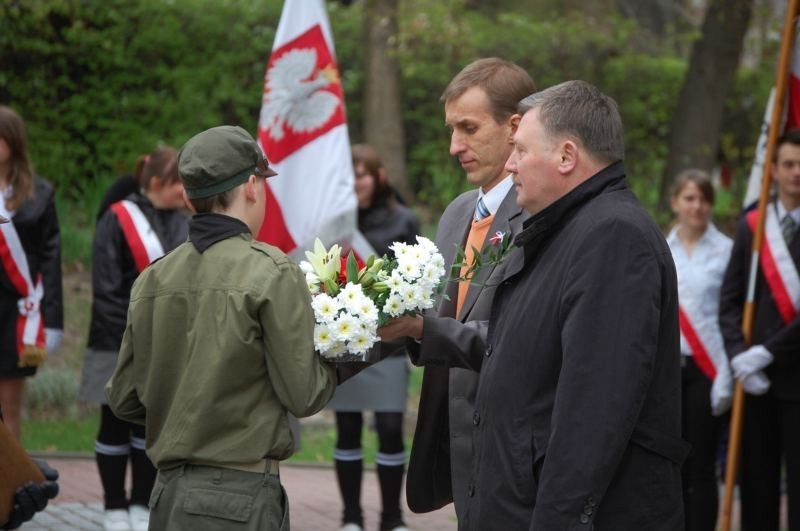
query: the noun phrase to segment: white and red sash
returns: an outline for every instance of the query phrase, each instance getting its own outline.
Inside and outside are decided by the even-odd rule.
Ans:
[[[727,363],[721,334],[716,334],[703,328],[696,328],[693,323],[699,321],[685,308],[679,304],[679,323],[680,331],[692,351],[692,356],[696,364],[707,377],[712,380],[716,377],[718,366]],[[700,330],[706,331],[701,335]]]
[[[795,318],[800,311],[800,276],[784,239],[780,225],[774,208],[771,204],[767,209],[764,232],[764,238],[760,254],[760,263],[764,277],[776,303],[777,308],[783,321],[787,324]],[[758,214],[756,209],[747,214],[746,218],[751,230],[755,232]]]
[[[126,240],[132,253],[139,274],[151,263],[165,254],[161,243],[141,209],[134,202],[127,200],[123,200],[111,205],[111,209],[117,217]]]
[[[37,275],[35,284],[31,276],[28,261],[14,224],[10,223],[0,224],[0,262],[15,289],[19,295],[18,306],[19,312],[17,320],[17,350],[20,361],[20,366],[33,365],[38,365],[46,354],[44,327],[40,309],[44,293],[41,275]],[[11,218],[10,213],[6,210],[2,196],[0,197],[0,216]]]

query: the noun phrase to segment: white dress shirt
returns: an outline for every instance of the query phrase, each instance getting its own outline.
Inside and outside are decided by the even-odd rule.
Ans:
[[[787,214],[793,218],[796,227],[800,227],[800,207],[798,207],[789,212],[779,199],[775,201],[776,207],[776,212],[778,220],[779,225],[783,226],[782,225],[784,218]]]
[[[511,175],[509,175],[498,183],[487,192],[484,193],[482,186],[479,190],[479,196],[476,202],[482,198],[484,203],[491,215],[495,215],[510,189],[513,185],[513,181]]]
[[[711,222],[706,231],[696,244],[691,255],[687,253],[677,234],[679,225],[672,229],[667,238],[667,242],[671,250],[677,273],[679,301],[681,306],[694,316],[699,316],[692,323],[700,336],[719,338],[718,346],[706,345],[706,348],[722,348],[722,338],[718,321],[720,290],[723,276],[729,260],[732,246],[732,240],[720,232]],[[681,352],[685,355],[692,355],[692,350],[681,333]]]

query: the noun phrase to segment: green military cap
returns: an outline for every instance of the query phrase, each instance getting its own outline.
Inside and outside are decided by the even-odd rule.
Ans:
[[[219,126],[207,130],[196,135],[186,142],[179,152],[179,171],[186,193],[190,199],[198,199],[208,197],[225,192],[245,182],[251,174],[269,177],[277,174],[271,169],[259,146],[250,134],[239,126]]]

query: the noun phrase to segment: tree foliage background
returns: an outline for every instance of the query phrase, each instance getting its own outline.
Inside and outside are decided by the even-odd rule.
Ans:
[[[79,207],[100,192],[115,176],[131,169],[137,155],[151,151],[159,141],[177,146],[204,128],[225,123],[241,125],[254,133],[260,107],[264,70],[283,3],[275,0],[13,0],[0,3],[0,101],[17,109],[27,121],[32,154],[37,170],[57,185],[61,199]],[[499,56],[517,63],[531,73],[539,89],[575,77],[594,83],[618,101],[626,127],[627,165],[633,187],[648,206],[655,206],[667,148],[668,129],[687,64],[688,50],[698,31],[686,24],[655,33],[638,19],[627,16],[610,1],[584,8],[581,2],[526,1],[489,3],[465,0],[403,0],[399,2],[397,48],[409,184],[416,197],[410,198],[436,212],[466,186],[462,171],[448,153],[448,137],[439,96],[449,80],[465,64],[478,57]],[[778,42],[768,42],[750,67],[740,67],[724,113],[722,152],[735,176],[732,198],[748,171],[774,69]],[[352,142],[363,141],[364,41],[361,3],[327,2],[345,93]],[[90,225],[94,217],[86,215],[84,221]]]

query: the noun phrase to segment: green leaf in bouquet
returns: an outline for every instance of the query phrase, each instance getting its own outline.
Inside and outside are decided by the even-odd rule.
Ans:
[[[339,286],[333,279],[327,278],[324,281],[325,291],[329,296],[334,297],[339,293]]]
[[[358,280],[358,267],[356,259],[352,250],[348,256],[346,266],[346,278],[347,282],[351,282],[356,283]]]
[[[375,261],[376,257],[374,254],[370,254],[370,255],[367,260],[366,265],[366,269],[368,270],[371,268]]]
[[[376,292],[381,293],[388,292],[389,289],[387,285],[383,282],[377,282],[372,285],[372,289]]]

